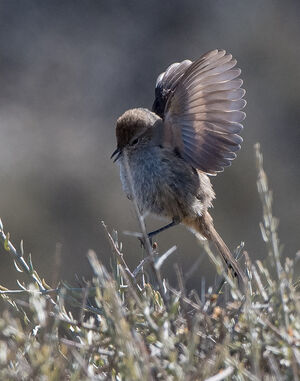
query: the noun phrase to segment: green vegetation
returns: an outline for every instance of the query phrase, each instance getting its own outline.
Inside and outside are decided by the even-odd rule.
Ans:
[[[296,283],[293,260],[282,256],[276,231],[277,221],[272,215],[272,198],[262,166],[262,157],[257,146],[258,188],[263,207],[262,237],[266,243],[267,253],[260,261],[252,262],[241,244],[235,253],[245,265],[248,282],[245,296],[241,291],[235,280],[228,275],[220,262],[205,243],[204,247],[221,277],[218,285],[201,298],[195,291],[187,292],[184,288],[184,282],[178,270],[178,288],[174,289],[163,279],[160,270],[165,260],[174,249],[160,256],[145,237],[143,219],[139,215],[146,256],[133,272],[128,267],[115,231],[111,234],[105,227],[112,249],[113,269],[110,274],[99,261],[94,252],[89,252],[88,258],[94,274],[93,279],[76,288],[62,282],[54,289],[48,286],[35,269],[30,257],[26,261],[22,246],[17,251],[0,225],[0,238],[6,251],[15,261],[16,269],[28,276],[28,283],[18,283],[18,289],[12,291],[1,286],[1,295],[4,300],[4,307],[0,319],[0,380],[7,380],[187,380],[300,380],[300,309],[299,288]]]

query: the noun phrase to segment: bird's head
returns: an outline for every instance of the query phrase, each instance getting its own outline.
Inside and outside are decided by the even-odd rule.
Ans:
[[[115,157],[114,161],[117,161],[122,154],[124,149],[131,150],[135,149],[139,144],[144,143],[152,137],[152,128],[156,122],[160,119],[157,115],[150,111],[146,109],[140,108],[136,108],[127,111],[122,115],[118,118],[116,128],[117,149],[112,154],[111,158]]]

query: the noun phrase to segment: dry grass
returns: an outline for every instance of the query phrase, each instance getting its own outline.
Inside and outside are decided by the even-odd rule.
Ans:
[[[244,295],[230,275],[221,276],[220,283],[200,298],[194,290],[187,294],[183,285],[183,280],[178,270],[178,289],[172,289],[162,277],[160,269],[164,261],[175,248],[160,256],[153,249],[147,239],[142,216],[138,215],[141,225],[141,236],[145,244],[146,258],[133,270],[129,270],[116,233],[106,230],[115,264],[111,273],[107,271],[91,251],[88,256],[94,275],[91,281],[83,283],[76,289],[62,282],[54,289],[50,288],[34,269],[31,258],[25,260],[22,247],[17,251],[0,226],[0,235],[4,248],[15,261],[16,269],[27,275],[28,283],[18,283],[18,289],[10,291],[1,286],[1,295],[5,303],[5,309],[0,316],[0,380],[86,380],[209,380],[299,380],[300,364],[300,304],[292,259],[286,258],[283,263],[277,235],[277,221],[272,214],[272,199],[263,167],[261,154],[257,145],[256,152],[258,172],[258,188],[263,207],[262,237],[266,243],[267,253],[263,260],[252,263],[242,246],[237,249],[236,255],[242,254],[248,280],[247,291]],[[220,275],[225,273],[221,263],[205,245],[207,251]],[[151,281],[146,283],[145,273]],[[225,287],[229,296],[225,297]]]

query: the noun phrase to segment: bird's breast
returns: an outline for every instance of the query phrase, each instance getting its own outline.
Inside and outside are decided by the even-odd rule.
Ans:
[[[178,217],[183,219],[187,215],[201,213],[201,204],[197,197],[200,189],[200,180],[198,172],[174,153],[158,146],[153,146],[141,149],[137,149],[132,152],[125,153],[120,161],[120,175],[124,191],[131,200],[134,196],[142,213],[148,211],[157,215],[164,216],[169,218]],[[128,175],[127,167],[131,173]],[[128,166],[124,163],[127,159]]]
[[[129,198],[131,199],[135,197],[141,212],[149,211],[153,212],[153,208],[157,206],[159,195],[163,191],[160,179],[162,174],[161,157],[161,153],[159,148],[152,147],[147,149],[136,150],[132,152],[125,153],[120,161],[120,173],[123,189]]]

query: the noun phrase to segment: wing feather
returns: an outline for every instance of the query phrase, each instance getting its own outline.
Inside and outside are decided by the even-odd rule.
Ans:
[[[223,50],[212,50],[193,63],[185,61],[171,65],[167,70],[158,77],[156,89],[156,105],[160,106],[152,109],[164,119],[164,133],[163,144],[178,149],[183,158],[193,166],[211,175],[223,171],[224,167],[229,166],[236,156],[235,152],[239,150],[242,139],[238,134],[243,128],[242,122],[246,115],[242,110],[247,103],[243,98],[246,90],[240,88],[244,82],[239,78],[241,70],[235,67],[238,62]]]
[[[192,63],[190,60],[186,60],[180,63],[175,63],[171,65],[167,68],[165,72],[161,73],[158,77],[156,82],[155,93],[155,99],[151,110],[161,117],[163,117],[164,112],[167,101],[170,96],[176,87],[181,77],[183,76],[187,69]]]

